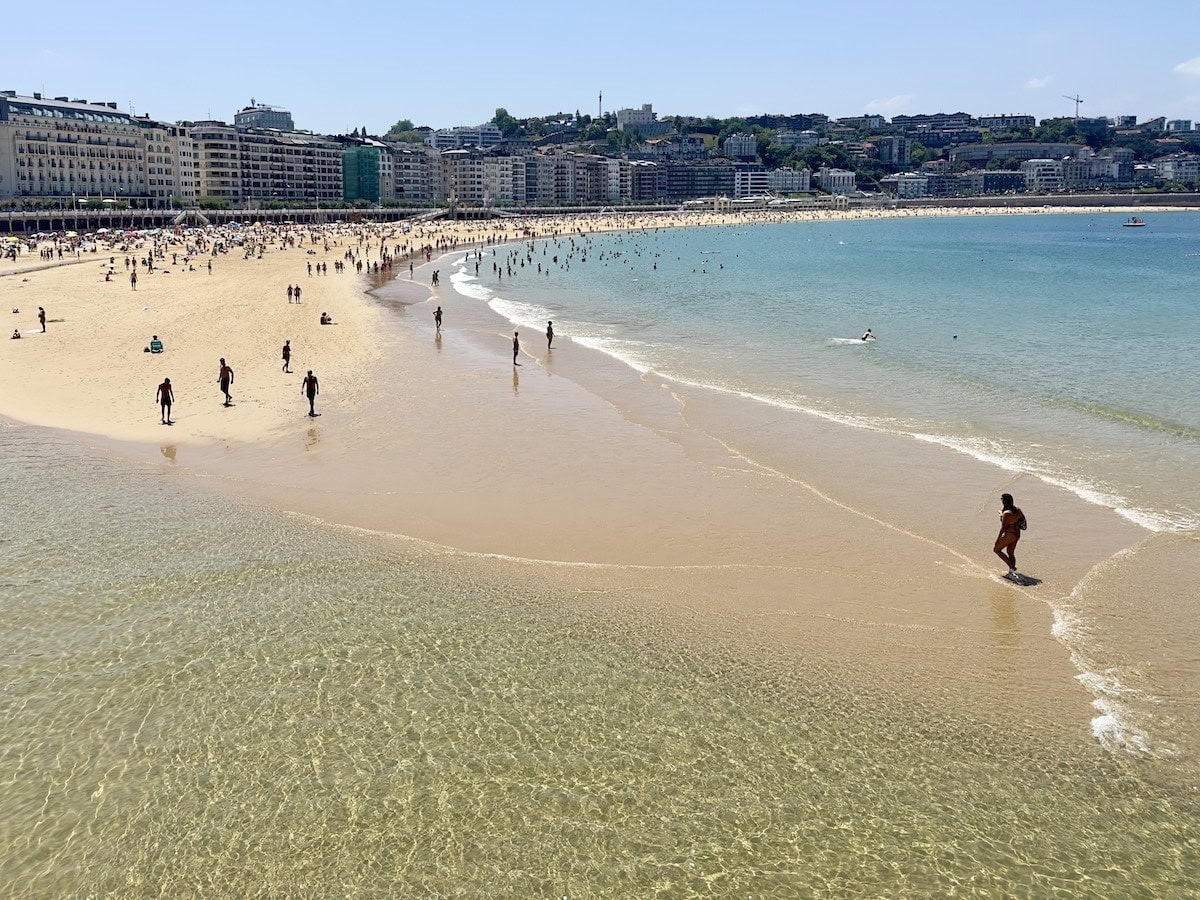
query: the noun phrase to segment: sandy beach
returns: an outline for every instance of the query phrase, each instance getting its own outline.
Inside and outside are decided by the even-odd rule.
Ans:
[[[1035,215],[1050,212],[1095,213],[1099,208],[1062,209],[791,210],[657,214],[617,213],[470,222],[437,222],[414,225],[328,225],[314,229],[226,229],[220,235],[261,243],[263,252],[246,259],[239,243],[217,257],[193,253],[191,268],[183,262],[187,240],[164,233],[157,238],[165,254],[150,275],[141,267],[136,291],[130,289],[128,260],[147,257],[156,238],[103,236],[94,252],[68,253],[46,262],[33,251],[0,261],[0,306],[27,341],[6,343],[0,355],[0,375],[11,388],[0,399],[0,414],[20,421],[125,440],[155,442],[163,438],[153,395],[163,377],[171,378],[176,397],[172,443],[253,441],[284,431],[304,404],[298,382],[310,367],[322,381],[322,410],[331,413],[354,409],[363,392],[360,382],[378,356],[379,307],[363,298],[362,285],[352,269],[335,274],[332,264],[352,248],[368,268],[379,263],[381,242],[387,242],[401,272],[417,245],[443,250],[540,235],[783,222],[977,215]],[[235,369],[234,406],[223,409],[216,380],[221,356]],[[280,351],[285,340],[292,341],[294,376],[280,374]],[[164,343],[162,356],[143,353],[155,333]],[[295,284],[303,289],[301,304],[287,303],[287,286]],[[308,275],[308,263],[331,265],[327,276]],[[300,246],[282,248],[280,233],[301,237]],[[40,334],[37,307],[47,310],[47,335]],[[336,326],[319,325],[320,313],[331,313]],[[423,269],[418,282],[428,285],[430,270]],[[53,241],[42,241],[39,249],[54,249]]]

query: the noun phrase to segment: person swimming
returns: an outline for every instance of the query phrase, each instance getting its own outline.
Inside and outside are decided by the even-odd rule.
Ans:
[[[871,328],[868,328],[861,338],[862,341],[875,340],[875,337],[872,332]]]

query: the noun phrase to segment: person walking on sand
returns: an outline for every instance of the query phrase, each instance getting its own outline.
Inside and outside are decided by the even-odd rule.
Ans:
[[[552,349],[552,344],[554,336],[553,324],[552,321],[548,321],[547,331],[546,329],[547,347],[548,351]]]
[[[137,273],[135,268],[130,277],[131,289],[136,292],[137,286]]]
[[[283,359],[282,372],[290,374],[290,359],[291,355],[290,340],[285,340],[285,343],[282,349],[282,361]]]
[[[174,399],[172,386],[169,378],[165,378],[163,382],[157,388],[155,401],[160,404],[161,410],[161,420],[162,424],[170,425],[173,424],[170,417],[172,404]]]
[[[293,301],[293,288],[291,284],[287,285],[287,294],[288,302],[290,305]]]
[[[435,331],[439,333],[441,328],[443,315],[441,307],[439,305],[434,312],[435,326]]]
[[[1000,514],[1001,521],[1000,530],[994,546],[994,551],[1008,567],[1007,578],[1017,582],[1020,577],[1016,570],[1015,549],[1020,539],[1021,533],[1027,526],[1026,518],[1021,509],[1014,505],[1014,500],[1011,494],[1005,493],[1001,495],[1002,507]]]
[[[234,379],[234,373],[231,367],[227,365],[225,358],[221,358],[218,381],[219,386],[225,397],[224,407],[229,407],[231,403],[230,387]]]
[[[319,385],[317,377],[313,374],[312,370],[308,370],[306,377],[302,380],[302,392],[307,396],[310,408],[308,415],[311,417],[316,417],[315,408],[315,398],[319,393]]]
[[[298,305],[301,301],[301,287],[297,284],[294,289],[294,295],[295,301]]]
[[[44,308],[39,306],[38,318],[41,326],[42,333],[46,333],[46,314]]]
[[[512,343],[513,351],[513,366],[520,365],[517,360],[520,349],[519,337],[518,332],[514,331],[513,344]]]

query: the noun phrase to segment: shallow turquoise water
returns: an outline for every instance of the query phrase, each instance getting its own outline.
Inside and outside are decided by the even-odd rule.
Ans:
[[[512,277],[497,279],[490,267],[512,248],[485,257],[477,276],[459,260],[454,285],[524,327],[541,331],[552,318],[558,335],[604,351],[640,369],[863,426],[906,433],[1065,485],[1154,529],[1196,528],[1200,519],[1200,357],[1191,346],[1200,329],[1200,217],[1191,212],[1150,215],[1146,229],[1123,229],[1121,215],[988,216],[664,230],[648,233],[566,238],[516,253]],[[857,340],[868,327],[879,337],[874,343]]]
[[[74,897],[460,896],[561,897],[1195,896],[1200,889],[1200,836],[1195,789],[1166,780],[1144,760],[1106,753],[1087,740],[1062,745],[1029,730],[1000,728],[987,709],[965,716],[904,693],[902,686],[865,682],[852,665],[800,646],[784,656],[758,653],[701,634],[735,635],[738,624],[706,621],[696,634],[666,626],[647,591],[582,575],[460,555],[322,525],[198,491],[184,477],[104,460],[35,429],[0,428],[0,668],[0,895],[9,898]]]

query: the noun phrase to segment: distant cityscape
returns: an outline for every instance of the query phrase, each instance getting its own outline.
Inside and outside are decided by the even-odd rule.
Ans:
[[[233,115],[233,124],[215,120],[166,122],[121,111],[116,103],[0,91],[0,208],[112,207],[288,208],[298,206],[607,206],[623,204],[685,204],[727,207],[846,202],[852,198],[917,199],[1073,192],[1184,191],[1200,188],[1200,136],[1191,120],[1123,116],[1042,119],[1026,114],[974,115],[964,112],[893,116],[867,115],[834,119],[819,113],[720,118],[657,115],[651,104],[588,116],[578,112],[517,120],[502,109],[487,123],[437,130],[402,120],[383,134],[368,134],[365,127],[339,136],[298,130],[289,111],[253,100]]]

